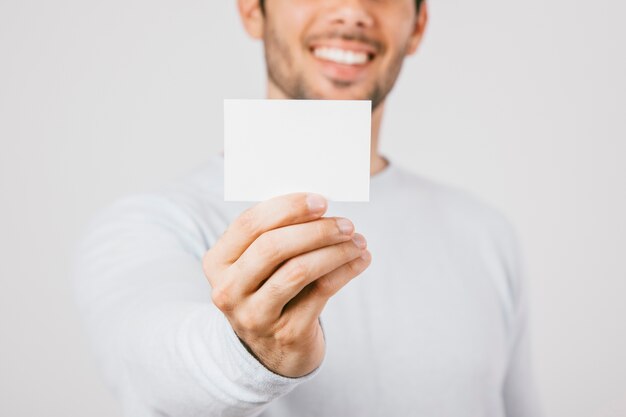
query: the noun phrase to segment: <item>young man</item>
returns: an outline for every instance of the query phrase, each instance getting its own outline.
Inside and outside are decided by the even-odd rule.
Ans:
[[[156,192],[124,199],[100,214],[85,237],[77,260],[76,279],[77,297],[106,378],[122,402],[127,416],[355,416],[528,417],[540,415],[530,375],[527,298],[515,232],[500,212],[462,191],[407,172],[377,153],[378,135],[386,98],[398,76],[405,56],[415,53],[427,23],[427,4],[412,0],[238,0],[239,11],[247,32],[264,43],[267,66],[269,98],[372,99],[371,201],[367,204],[334,203],[337,216],[328,216],[329,205],[321,196],[305,193],[286,194],[254,205],[223,202],[223,158],[216,154],[197,172]]]

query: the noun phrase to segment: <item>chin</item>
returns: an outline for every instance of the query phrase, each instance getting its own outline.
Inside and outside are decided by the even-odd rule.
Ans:
[[[321,99],[338,100],[371,100],[371,96],[363,87],[359,87],[339,81],[326,81],[324,87],[311,90],[315,93],[311,96]]]

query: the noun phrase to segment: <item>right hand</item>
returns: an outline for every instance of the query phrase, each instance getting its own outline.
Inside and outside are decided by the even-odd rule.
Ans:
[[[292,193],[265,200],[246,210],[234,220],[213,247],[206,252],[203,261],[204,272],[212,288],[212,302],[225,314],[233,329],[246,348],[268,369],[280,375],[294,378],[308,374],[321,365],[325,352],[325,342],[318,318],[330,297],[369,266],[371,259],[364,237],[354,231],[354,226],[348,219],[332,217],[321,218],[327,207],[327,201],[318,194]],[[307,204],[307,196],[318,197],[317,204],[312,200],[312,207]],[[343,232],[338,226],[344,223]]]

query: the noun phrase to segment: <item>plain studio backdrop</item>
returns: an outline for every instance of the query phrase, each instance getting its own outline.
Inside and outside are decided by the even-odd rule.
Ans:
[[[546,411],[551,416],[586,417],[626,416],[626,168],[626,75],[624,3],[613,0],[550,0],[535,2],[505,2],[497,0],[431,0],[429,28],[419,53],[406,62],[401,77],[388,101],[381,140],[382,153],[411,171],[468,189],[503,210],[520,231],[531,288],[532,328],[535,370]],[[0,416],[73,416],[110,417],[119,415],[117,404],[101,382],[73,306],[68,264],[74,242],[95,210],[128,193],[145,190],[188,172],[222,147],[222,99],[264,97],[264,67],[261,45],[246,38],[236,14],[235,1],[107,0],[0,0],[0,325]]]

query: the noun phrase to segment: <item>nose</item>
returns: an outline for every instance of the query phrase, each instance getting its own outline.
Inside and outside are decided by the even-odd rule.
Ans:
[[[345,0],[341,1],[336,1],[337,5],[333,7],[327,16],[329,21],[333,25],[344,25],[348,27],[357,27],[363,29],[371,27],[373,24],[373,18],[363,5],[361,0]]]

